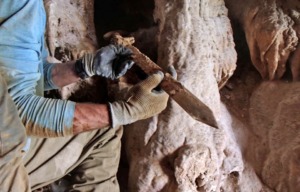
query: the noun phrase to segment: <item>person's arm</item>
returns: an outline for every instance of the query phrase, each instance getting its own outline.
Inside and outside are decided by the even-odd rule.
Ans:
[[[55,64],[52,70],[51,75],[52,81],[57,87],[61,87],[60,88],[80,80],[80,78],[77,74],[75,67],[75,61],[71,61],[71,62]]]
[[[74,117],[73,124],[73,134],[77,134],[82,132],[89,131],[100,128],[108,126],[115,127],[117,126],[129,124],[139,120],[148,118],[153,116],[159,113],[166,108],[169,96],[165,91],[161,90],[152,90],[158,86],[163,79],[164,75],[162,72],[157,72],[138,84],[130,88],[130,89],[122,100],[111,103],[108,103],[108,105],[86,104],[76,104]],[[169,67],[169,72],[173,77],[173,78],[177,79],[177,74],[173,66]]]
[[[132,53],[132,51],[122,46],[110,45],[100,49],[94,53],[88,54],[78,60],[65,63],[61,63],[53,64],[48,62],[46,58],[48,54],[45,48],[43,50],[43,59],[45,90],[57,89],[75,82],[82,79],[95,75],[99,75],[108,78],[115,79],[125,74],[127,70],[131,68],[134,63],[130,60],[122,60]]]
[[[74,135],[79,133],[93,130],[98,129],[109,126],[111,121],[108,106],[107,104],[94,104],[76,103],[74,116],[73,123],[73,133]]]
[[[166,108],[168,99],[169,97],[167,93],[162,90],[158,91],[153,89],[159,85],[165,75],[161,72],[159,72],[152,75],[145,80],[134,86],[130,89],[122,100],[111,103],[107,105],[91,104],[76,104],[73,122],[73,134],[77,134],[82,132],[89,131],[102,128],[108,126],[115,127],[132,123],[139,120],[148,118],[153,116],[159,113]]]
[[[102,128],[110,125],[110,118],[108,110],[108,106],[105,104],[97,104],[75,103],[75,107],[72,130],[73,135],[84,132]],[[47,54],[45,54],[43,65],[44,64],[45,86],[46,90],[55,89],[71,84],[81,79],[80,78],[77,73],[75,66],[75,61],[64,63],[58,63],[54,64],[50,63],[46,60]]]
[[[57,89],[78,81],[80,79],[75,68],[75,62],[77,61],[72,61],[65,63],[52,63],[48,62],[47,58],[48,56],[48,52],[44,46],[43,45],[42,53],[43,59],[43,63],[44,83],[44,87],[45,91],[47,91],[53,89]]]
[[[46,74],[47,81],[44,85],[45,90],[57,89],[50,77],[52,76],[52,70],[55,64],[45,63],[44,70],[40,65],[42,61],[43,57],[41,50],[41,43],[44,32],[45,20],[45,14],[42,1],[10,1],[3,6],[0,6],[0,19],[1,23],[0,34],[0,72],[5,79],[9,93],[17,107],[19,114],[28,136],[47,137],[60,137],[73,135],[73,123],[79,122],[85,124],[93,122],[87,116],[84,121],[77,118],[73,122],[75,112],[84,112],[78,104],[76,108],[76,103],[70,101],[54,99],[49,99],[38,96],[36,88],[42,88],[38,84],[43,77],[42,73]],[[106,52],[115,59],[120,55],[125,56],[131,53],[122,47],[113,47],[100,50],[94,55],[85,56],[85,62],[81,63],[80,67],[85,71],[87,75],[96,75],[109,76],[116,78],[126,72],[126,70],[132,66],[132,62],[126,61],[117,65],[112,60],[106,61],[96,58],[97,63],[93,62],[95,57],[100,57]],[[107,71],[111,65],[114,71]],[[24,23],[19,21],[23,19],[27,20]],[[88,126],[94,128],[95,123]],[[106,65],[97,66],[98,63]],[[95,121],[99,118],[94,116]],[[88,112],[93,109],[87,109]]]

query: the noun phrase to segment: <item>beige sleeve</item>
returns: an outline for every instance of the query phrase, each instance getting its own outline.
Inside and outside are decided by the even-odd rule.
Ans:
[[[26,143],[27,139],[24,127],[18,115],[17,109],[13,101],[7,92],[7,88],[6,83],[4,79],[0,73],[0,191],[20,191],[31,192],[29,182],[28,175],[25,169],[22,159],[23,155],[22,150]]]

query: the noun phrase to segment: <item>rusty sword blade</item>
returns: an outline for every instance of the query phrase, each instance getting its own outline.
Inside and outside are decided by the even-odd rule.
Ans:
[[[214,115],[211,109],[207,106],[200,100],[188,90],[185,88],[178,92],[174,95],[170,97],[179,104],[190,116],[196,120],[218,129],[218,125]]]
[[[218,129],[218,125],[212,110],[207,106],[187,89],[179,82],[172,77],[169,73],[165,73],[163,81],[161,83],[161,88],[167,92],[175,102],[177,102],[190,116],[196,120]],[[152,61],[145,55],[139,51],[136,47],[131,45],[135,42],[133,37],[126,38],[121,36],[118,32],[109,32],[104,36],[106,39],[111,38],[111,44],[122,45],[129,49],[133,51],[131,58],[147,75],[151,75],[158,71],[164,71],[163,69]]]
[[[172,77],[169,73],[165,73],[165,76],[161,84],[161,88],[167,92],[175,102],[177,102],[190,116],[196,120],[218,129],[218,125],[214,115],[213,111],[200,100],[179,82]]]

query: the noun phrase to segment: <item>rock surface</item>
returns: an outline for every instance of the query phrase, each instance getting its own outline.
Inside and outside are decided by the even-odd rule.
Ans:
[[[197,0],[195,1],[176,1],[172,2],[164,1],[156,1],[156,7],[154,15],[155,20],[159,23],[160,33],[157,39],[159,46],[158,52],[160,56],[158,60],[158,65],[165,65],[174,64],[179,67],[189,66],[198,67],[198,66],[189,65],[185,59],[190,56],[195,57],[195,63],[199,62],[204,63],[210,62],[206,67],[212,67],[212,70],[206,70],[213,73],[217,81],[220,88],[225,84],[234,71],[236,66],[236,54],[234,50],[234,45],[230,23],[229,19],[227,17],[227,10],[223,1],[221,0],[208,1],[204,0]]]
[[[48,61],[56,63],[65,62],[76,60],[86,54],[96,51],[97,47],[97,41],[94,23],[94,0],[73,0],[69,1],[59,0],[44,0],[45,9],[47,14],[47,18],[46,31],[45,35],[49,53]],[[102,91],[105,91],[104,81],[100,78],[94,77],[96,78],[90,78],[67,86],[60,89],[58,96],[54,91],[50,94],[64,99],[70,99],[78,101],[103,102],[105,95]],[[81,91],[84,87],[85,91]]]
[[[174,102],[170,101],[168,108],[161,114],[151,119],[140,121],[125,127],[125,149],[130,164],[129,185],[130,191],[213,191],[221,189],[225,191],[237,190],[241,187],[237,183],[242,175],[245,166],[243,162],[241,152],[235,140],[231,126],[232,121],[230,115],[220,101],[218,88],[222,83],[222,79],[232,74],[235,68],[236,58],[230,22],[227,16],[227,10],[223,1],[163,1],[156,1],[156,7],[154,17],[159,23],[159,34],[157,38],[158,46],[158,64],[164,68],[173,63],[178,72],[178,80],[206,103],[215,113],[220,120],[221,129],[217,130],[195,121],[189,116]],[[257,189],[261,190],[261,186],[257,185]]]
[[[56,58],[65,62],[67,61],[76,59],[83,56],[84,54],[94,52],[96,45],[96,39],[93,19],[94,5],[93,7],[94,0],[87,0],[83,1],[79,0],[63,1],[65,0],[44,0],[45,7],[48,19],[46,30],[46,38],[49,49],[50,56],[56,56]]]
[[[298,117],[300,110],[299,98],[300,88],[300,83],[272,82],[263,82],[253,94],[250,104],[251,109],[250,116],[252,129],[256,137],[259,138],[259,143],[252,149],[254,152],[252,158],[257,173],[262,176],[262,181],[268,185],[271,188],[277,191],[288,191],[293,192],[300,191],[300,185],[299,181],[300,177],[300,158],[299,154],[300,146],[300,134],[299,130],[300,124]]]
[[[233,0],[225,0],[227,6],[230,10],[232,17],[240,22],[245,32],[251,55],[251,60],[263,78],[267,80],[279,79],[283,76],[287,69],[287,64],[290,57],[291,57],[290,63],[293,74],[295,80],[299,80],[300,76],[299,72],[300,64],[296,54],[296,58],[292,57],[291,53],[297,49],[297,53],[299,53],[298,40],[300,33],[300,24],[299,19],[300,15],[299,2],[294,0],[247,0],[243,1]]]

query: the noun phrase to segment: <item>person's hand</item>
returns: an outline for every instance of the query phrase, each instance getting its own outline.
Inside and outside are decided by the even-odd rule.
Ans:
[[[130,49],[126,49],[124,46],[118,45],[109,45],[100,49],[94,53],[85,55],[84,57],[76,61],[75,65],[78,75],[83,79],[95,75],[99,75],[108,78],[112,79],[116,79],[124,75],[127,71],[127,70],[131,68],[134,63],[132,60],[128,60],[125,58],[133,53]]]
[[[119,125],[124,125],[129,124],[142,119],[146,119],[155,115],[163,111],[166,107],[169,96],[166,92],[159,88],[158,89],[154,89],[160,84],[164,77],[164,73],[160,71],[150,76],[145,80],[136,85],[129,89],[123,100],[114,102],[109,104],[110,111],[111,115],[112,127],[115,127]],[[169,70],[173,78],[177,78],[177,73],[172,65]]]

